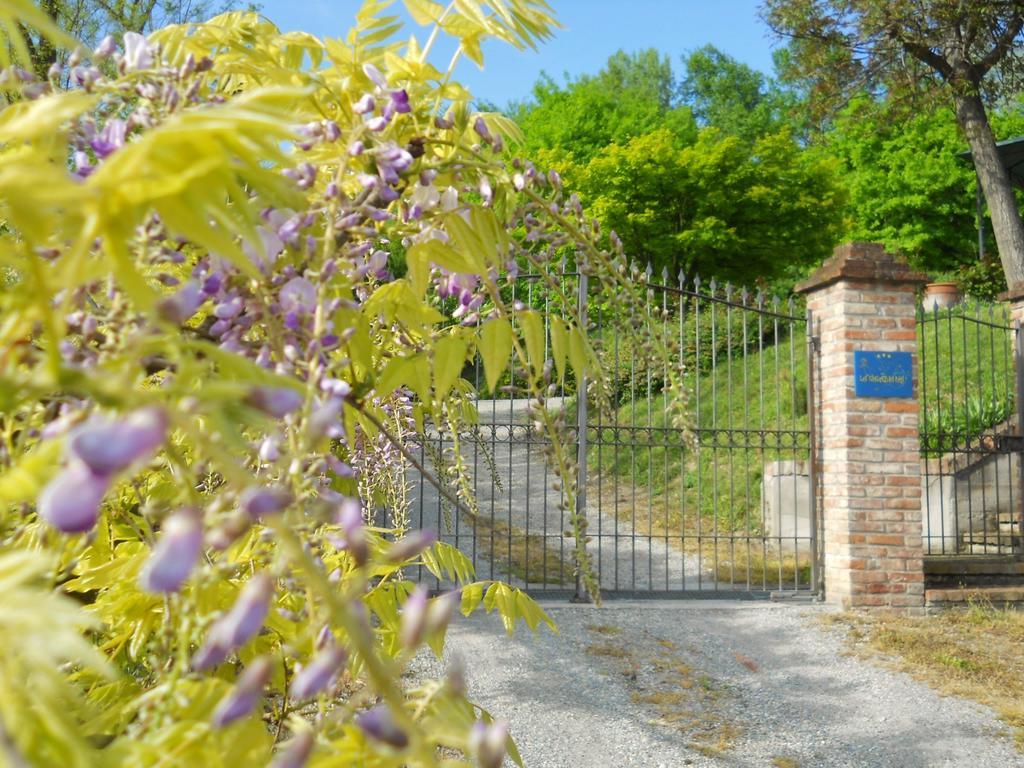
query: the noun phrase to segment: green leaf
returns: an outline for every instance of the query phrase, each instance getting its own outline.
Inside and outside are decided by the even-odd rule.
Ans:
[[[505,318],[496,318],[485,323],[481,329],[481,337],[480,352],[483,362],[488,390],[493,393],[499,380],[509,364],[513,345],[513,332],[510,322]]]
[[[539,376],[543,370],[544,362],[544,332],[543,319],[536,310],[527,310],[519,313],[517,317],[521,325],[527,349],[527,356],[532,367],[535,375]]]
[[[586,375],[588,368],[588,362],[587,343],[580,328],[578,327],[572,327],[569,331],[569,347],[568,351],[570,363],[576,374],[577,381],[580,381]]]
[[[475,611],[482,601],[484,594],[484,582],[477,582],[464,586],[462,589],[461,606],[460,610],[464,616],[468,616]]]
[[[434,348],[434,381],[436,401],[440,402],[445,399],[460,375],[467,356],[469,345],[465,338],[453,334],[438,340]]]
[[[439,20],[444,12],[444,7],[429,0],[404,0],[404,3],[409,13],[417,24],[423,25],[427,25],[435,23]]]
[[[564,381],[566,357],[567,357],[569,344],[568,337],[568,330],[564,321],[560,318],[552,315],[550,329],[551,349],[558,376],[559,384]]]
[[[15,465],[0,477],[0,502],[12,504],[33,501],[58,468],[62,446],[62,441],[51,439],[40,443],[36,448],[22,455]]]

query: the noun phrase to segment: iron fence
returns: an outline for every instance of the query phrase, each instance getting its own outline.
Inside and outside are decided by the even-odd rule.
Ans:
[[[1000,304],[963,303],[949,308],[920,309],[918,314],[920,431],[922,472],[924,550],[926,555],[1006,555],[1020,553],[1020,531],[1024,478],[1020,455],[1024,424],[1020,408],[1022,380],[1020,326],[1010,322],[1008,306]]]
[[[509,290],[509,297],[543,313],[548,344],[551,318],[565,297],[574,296],[602,365],[600,381],[553,388],[545,404],[563,421],[564,440],[577,455],[578,512],[587,520],[587,551],[602,591],[619,595],[765,595],[777,591],[808,592],[818,583],[817,507],[810,453],[813,397],[807,315],[791,300],[787,302],[712,281],[653,280],[650,271],[639,273],[643,299],[637,307],[597,280],[569,271],[559,275],[559,298],[546,291],[536,275],[522,275]],[[423,462],[450,478],[457,455],[477,503],[471,514],[454,509],[411,469],[412,524],[431,529],[473,559],[479,578],[502,579],[535,592],[578,593],[570,515],[547,454],[550,447],[529,416],[536,404],[517,398],[510,388],[474,399],[479,421],[454,436],[432,429],[417,447]],[[474,393],[483,391],[480,364],[464,374]],[[649,334],[671,355],[650,354]]]

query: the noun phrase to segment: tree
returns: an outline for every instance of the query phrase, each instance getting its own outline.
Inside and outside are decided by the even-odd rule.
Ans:
[[[787,124],[787,113],[793,107],[794,95],[782,90],[774,81],[711,45],[706,45],[682,57],[686,74],[681,83],[679,90],[682,102],[690,107],[699,124],[713,126],[724,132],[751,141],[779,130]]]
[[[657,271],[667,267],[674,278],[680,269],[687,281],[697,274],[741,282],[755,278],[775,279],[790,271],[793,277],[825,256],[839,235],[841,196],[833,182],[833,169],[826,161],[810,158],[786,132],[768,135],[751,144],[711,128],[702,130],[693,145],[679,148],[667,130],[658,130],[602,150],[581,171],[576,180],[587,206],[605,227],[615,230],[624,243],[626,252],[643,262],[650,262]]]
[[[54,20],[61,29],[91,48],[108,34],[119,34],[130,31],[144,33],[172,24],[204,20],[233,7],[247,7],[254,11],[259,4],[218,0],[35,0],[36,6]],[[58,61],[61,52],[44,36],[29,33],[26,38],[34,71],[41,77],[45,77],[50,66]]]
[[[1024,0],[780,0],[765,0],[764,17],[775,31],[792,39],[794,71],[813,82],[812,95],[820,106],[833,107],[865,88],[888,96],[945,97],[952,101],[957,121],[970,147],[989,210],[1003,268],[1010,285],[1024,282],[1024,228],[1010,179],[999,158],[986,107],[1015,91],[1023,65],[1017,51],[1024,27]]]
[[[674,100],[675,82],[668,59],[651,49],[632,54],[619,52],[610,57],[604,69],[596,75],[586,75],[560,86],[546,74],[534,87],[532,100],[513,107],[512,113],[526,136],[525,152],[534,156],[539,150],[551,150],[554,155],[585,164],[603,148],[613,143],[623,143],[657,128],[667,127],[682,145],[696,139],[696,125],[689,109],[678,105]]]

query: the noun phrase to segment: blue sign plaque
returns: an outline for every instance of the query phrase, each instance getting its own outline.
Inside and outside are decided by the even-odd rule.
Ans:
[[[885,398],[889,397],[904,398],[913,396],[912,367],[911,354],[906,352],[878,352],[854,350],[854,361],[855,396],[862,397]]]

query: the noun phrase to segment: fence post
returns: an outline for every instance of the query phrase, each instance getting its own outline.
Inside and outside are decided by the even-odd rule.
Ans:
[[[922,613],[924,604],[923,551],[917,386],[916,288],[926,280],[874,243],[852,243],[841,246],[797,291],[807,295],[808,309],[816,320],[819,332],[817,362],[817,394],[813,466],[820,468],[818,479],[821,489],[825,592],[825,601],[844,607],[882,608]],[[895,368],[873,373],[855,370],[854,361],[856,351],[867,353],[860,358],[863,366],[901,365],[902,353],[910,353],[911,391],[895,388],[907,375]],[[862,376],[861,387],[873,385],[878,391],[857,393],[856,376]]]
[[[587,387],[588,383],[586,375],[581,373],[577,379],[577,454],[575,508],[577,523],[576,530],[580,529],[580,521],[586,520],[587,485],[587,420],[588,416]],[[587,326],[588,278],[583,264],[578,264],[578,314],[582,329],[585,333]],[[575,578],[575,592],[572,602],[589,602],[582,585],[581,565],[577,562]],[[584,528],[584,537],[587,538]]]

